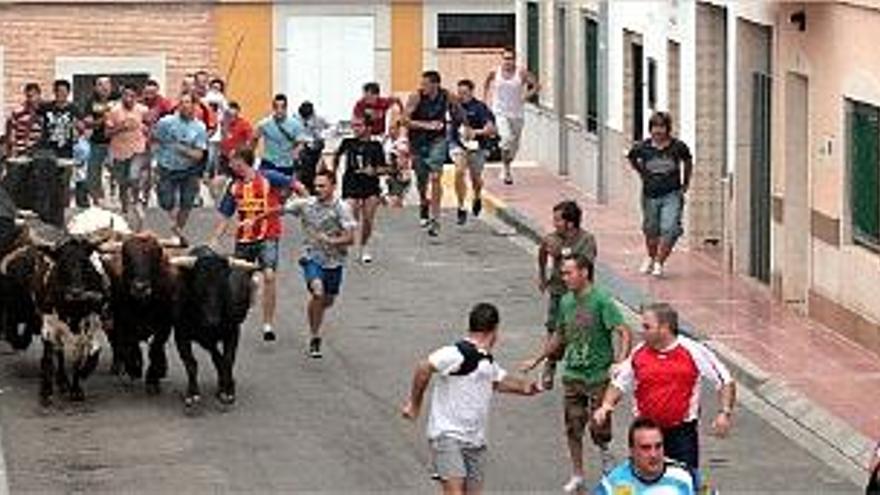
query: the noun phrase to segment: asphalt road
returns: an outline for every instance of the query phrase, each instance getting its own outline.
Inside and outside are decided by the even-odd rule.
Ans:
[[[495,356],[509,369],[535,349],[542,336],[543,301],[534,286],[534,261],[529,253],[483,221],[456,228],[449,213],[440,239],[430,239],[418,229],[414,210],[382,211],[374,251],[377,261],[368,266],[351,263],[346,273],[342,297],[329,314],[324,360],[310,360],[306,355],[305,293],[293,255],[297,239],[285,239],[280,277],[278,341],[264,344],[259,335],[259,309],[253,308],[244,329],[236,367],[239,399],[232,410],[224,410],[208,399],[201,414],[188,418],[182,408],[183,370],[173,346],[169,345],[170,374],[159,397],[148,397],[141,384],[133,385],[109,374],[107,353],[98,372],[85,383],[87,400],[79,405],[62,400],[46,410],[37,401],[39,343],[19,355],[5,349],[0,358],[0,421],[11,493],[125,492],[130,493],[278,492],[299,493],[431,492],[434,488],[428,476],[424,415],[415,426],[399,418],[399,407],[406,396],[414,362],[434,348],[453,341],[466,329],[466,314],[473,302],[490,301],[500,306],[502,317],[501,339]],[[857,488],[750,411],[739,409],[732,438],[720,441],[705,434],[703,458],[722,493],[858,493]],[[492,413],[487,490],[558,493],[569,474],[558,390],[533,398],[498,396]],[[205,398],[212,397],[216,378],[207,354],[197,350]],[[617,412],[614,451],[624,456],[628,406]],[[191,225],[194,239],[206,238],[213,214],[203,210],[196,213]],[[592,481],[598,478],[598,458],[587,458]],[[708,396],[705,411],[715,411],[714,398]],[[150,223],[161,224],[159,214],[152,211]]]

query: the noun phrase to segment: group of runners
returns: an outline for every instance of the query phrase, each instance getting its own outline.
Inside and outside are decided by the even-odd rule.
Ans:
[[[354,246],[360,263],[374,262],[368,248],[380,204],[401,205],[415,174],[421,225],[430,237],[440,235],[443,166],[450,156],[455,165],[456,221],[459,225],[482,212],[483,169],[492,146],[500,147],[503,183],[513,184],[512,168],[524,123],[523,106],[540,88],[534,76],[516,64],[515,52],[506,49],[499,65],[484,81],[482,102],[471,79],[457,80],[454,91],[443,89],[438,71],[423,72],[420,87],[405,99],[382,95],[378,83],[366,83],[352,111],[351,132],[325,161],[326,124],[311,103],[303,102],[291,116],[286,95],[274,95],[271,112],[253,126],[242,116],[239,104],[226,98],[225,83],[202,70],[185,77],[177,99],[163,97],[155,81],[113,88],[110,77],[96,78],[93,95],[82,109],[70,103],[70,82],[54,82],[54,100],[42,102],[39,85],[26,85],[25,102],[7,121],[6,162],[20,166],[41,161],[56,165],[59,188],[46,220],[59,223],[71,195],[78,207],[106,205],[104,174],[107,169],[122,208],[139,226],[153,189],[179,243],[187,245],[186,224],[204,188],[214,197],[220,217],[208,243],[215,248],[228,231],[234,230],[236,256],[260,264],[264,340],[275,341],[276,281],[284,213],[300,218],[304,240],[298,261],[309,293],[306,310],[310,331],[309,356],[320,359],[324,315],[340,292],[349,249]],[[547,334],[540,351],[520,366],[522,373],[543,365],[539,380],[507,374],[491,356],[501,322],[497,307],[487,303],[477,304],[470,313],[468,335],[434,352],[418,364],[403,416],[417,418],[432,375],[437,374],[427,428],[436,472],[445,493],[479,493],[486,445],[485,425],[492,391],[530,395],[552,389],[558,361],[562,366],[563,410],[573,476],[563,488],[574,493],[586,490],[583,436],[588,429],[606,475],[595,489],[600,493],[647,493],[660,486],[672,493],[693,493],[699,484],[697,418],[701,377],[710,380],[719,392],[720,410],[712,425],[721,436],[729,431],[735,391],[730,374],[709,349],[679,333],[677,314],[666,304],[651,305],[641,314],[645,341],[633,348],[631,332],[609,294],[594,283],[596,239],[581,227],[582,211],[576,203],[564,200],[552,209],[554,231],[542,241],[537,258],[541,291],[548,294]],[[658,277],[681,231],[680,219],[691,168],[688,147],[670,136],[671,118],[660,112],[650,119],[651,138],[633,148],[628,159],[644,180],[643,225],[648,256],[642,271]],[[616,467],[609,449],[611,413],[622,394],[633,391],[637,419],[629,429],[630,460]]]
[[[402,409],[403,417],[417,419],[432,375],[438,375],[432,394],[427,431],[435,473],[446,494],[481,493],[486,452],[486,426],[492,392],[534,395],[553,388],[557,361],[562,364],[563,414],[573,476],[562,487],[567,493],[584,493],[590,489],[584,466],[584,435],[588,430],[604,475],[592,490],[598,494],[707,493],[699,471],[699,421],[701,381],[708,381],[718,393],[718,411],[712,422],[713,432],[722,438],[730,431],[736,392],[735,383],[725,365],[706,346],[680,333],[677,311],[665,302],[649,305],[641,312],[642,342],[632,346],[632,332],[609,293],[594,282],[597,248],[595,238],[581,227],[582,211],[576,203],[564,200],[552,208],[554,231],[543,239],[538,254],[539,287],[548,297],[547,337],[538,352],[518,367],[523,374],[543,364],[541,376],[534,380],[509,375],[491,356],[501,324],[498,309],[489,303],[476,304],[470,314],[468,335],[453,344],[438,349],[417,364],[409,397]],[[629,458],[617,466],[609,448],[612,439],[611,416],[623,394],[633,394],[634,418],[628,431]]]

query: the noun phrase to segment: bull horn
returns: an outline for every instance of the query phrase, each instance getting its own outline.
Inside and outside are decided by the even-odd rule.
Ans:
[[[19,209],[16,213],[16,217],[20,219],[39,219],[39,214],[31,210],[25,209]]]
[[[184,247],[180,239],[168,238],[161,238],[163,239],[158,239],[159,245],[164,248],[180,248]]]
[[[227,257],[230,267],[235,268],[254,271],[259,269],[259,265],[255,263],[239,258],[229,256]]]
[[[195,264],[196,260],[196,256],[176,256],[170,258],[169,261],[170,264],[177,267],[187,268],[191,268]]]
[[[116,253],[121,251],[123,243],[119,241],[109,240],[100,244],[97,248],[99,252],[104,253]]]

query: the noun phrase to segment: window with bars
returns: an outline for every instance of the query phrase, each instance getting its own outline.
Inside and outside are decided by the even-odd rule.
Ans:
[[[848,99],[846,104],[849,181],[848,181],[853,239],[855,243],[865,245],[874,249],[880,249],[880,107]]]
[[[515,46],[515,14],[438,14],[438,48],[502,48]]]

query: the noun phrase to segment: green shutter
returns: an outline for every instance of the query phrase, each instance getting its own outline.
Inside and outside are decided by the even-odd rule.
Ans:
[[[534,74],[540,79],[540,35],[539,6],[538,2],[527,2],[527,67],[530,72]],[[536,93],[531,101],[538,104],[538,95]]]
[[[880,192],[880,111],[875,107],[853,102],[850,114],[850,147],[852,227],[855,239],[874,244],[880,243]]]
[[[599,82],[598,71],[598,24],[595,19],[588,17],[585,20],[585,40],[586,108],[586,120],[588,132],[597,132],[598,116],[598,86]]]

